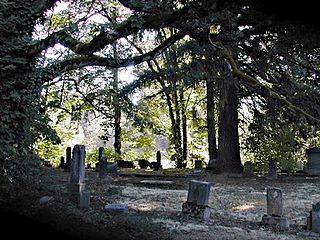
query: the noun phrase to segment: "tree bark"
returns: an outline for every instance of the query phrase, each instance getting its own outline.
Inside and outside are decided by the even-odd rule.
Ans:
[[[113,95],[114,115],[114,149],[117,154],[120,159],[121,157],[121,109],[119,101],[119,93],[118,95],[119,88],[119,84],[118,69],[112,69],[113,75],[113,89],[114,93]],[[118,58],[117,47],[116,42],[114,42],[112,46],[113,46],[113,50],[114,58],[116,59]]]
[[[181,109],[182,127],[182,160],[185,164],[186,165],[188,159],[187,158],[188,148],[188,144],[187,125],[187,120],[186,109],[187,111],[186,103],[184,98],[184,94],[183,89],[181,91],[181,88],[179,92],[180,94],[180,101]]]
[[[219,106],[219,132],[218,136],[219,140],[218,157],[218,171],[221,173],[241,173],[243,169],[240,158],[240,147],[239,143],[238,122],[238,88],[237,79],[233,78],[225,79],[222,83],[220,95]]]
[[[215,92],[214,87],[214,80],[209,78],[207,81],[207,96],[206,94],[207,102],[207,121],[208,139],[208,143],[209,161],[217,161],[218,153],[216,136],[216,132],[215,109],[215,105],[214,96]]]

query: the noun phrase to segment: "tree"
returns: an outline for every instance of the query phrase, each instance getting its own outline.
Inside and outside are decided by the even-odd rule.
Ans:
[[[319,36],[318,32],[310,27],[305,27],[299,22],[292,24],[285,22],[296,14],[298,9],[289,10],[295,14],[280,18],[278,12],[269,13],[271,4],[260,1],[156,1],[145,2],[120,0],[116,3],[124,10],[123,19],[113,26],[108,18],[113,1],[77,1],[70,3],[70,9],[75,6],[74,12],[82,14],[72,14],[62,27],[48,31],[45,36],[33,37],[34,28],[38,22],[51,22],[48,12],[58,1],[52,0],[35,0],[27,2],[15,0],[10,2],[1,2],[0,19],[0,37],[1,81],[0,85],[1,105],[0,149],[3,156],[3,168],[13,174],[22,166],[15,154],[23,155],[34,141],[32,132],[34,128],[33,121],[40,112],[40,95],[43,84],[72,71],[97,66],[108,68],[116,68],[139,64],[156,58],[166,49],[187,35],[197,41],[210,38],[210,43],[216,50],[222,61],[230,65],[230,74],[234,76],[230,79],[236,79],[239,83],[239,94],[257,94],[265,101],[277,101],[291,111],[298,121],[308,121],[314,125],[319,122],[318,72]],[[157,46],[142,54],[130,51],[119,59],[115,59],[102,51],[111,47],[116,40],[144,33],[148,30],[159,30],[166,28],[176,29],[175,33],[160,42]],[[36,62],[41,53],[58,44],[66,49],[65,54],[60,58],[41,66]],[[219,29],[217,33],[208,35],[208,29],[213,26]],[[103,22],[92,22],[93,16],[103,17]],[[294,92],[304,92],[302,97]],[[231,169],[221,169],[227,172]],[[267,10],[262,9],[267,6]]]

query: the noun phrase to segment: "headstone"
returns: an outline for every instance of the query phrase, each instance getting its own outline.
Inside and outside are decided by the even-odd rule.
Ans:
[[[208,163],[207,169],[212,172],[215,173],[217,173],[218,172],[217,159],[210,159]]]
[[[106,169],[107,173],[113,173],[111,174],[116,173],[117,173],[117,171],[118,167],[117,162],[111,163],[112,162],[108,162],[110,163],[106,162]]]
[[[149,167],[150,166],[150,162],[149,161],[144,159],[140,159],[139,161],[138,159],[138,164],[141,169],[145,169]]]
[[[312,205],[311,222],[311,231],[313,232],[320,233],[320,202],[317,203]]]
[[[105,156],[104,149],[103,147],[99,147],[99,155],[98,153],[99,161],[99,177],[101,178],[105,175],[107,167],[107,162]]]
[[[277,176],[276,169],[277,171],[277,164],[276,159],[272,158],[269,161],[268,176],[268,177],[272,178],[276,178]]]
[[[267,214],[262,217],[262,221],[264,225],[269,227],[274,228],[281,230],[285,230],[289,228],[289,222],[283,215],[283,202],[282,193],[281,189],[277,188],[268,188],[267,191]]]
[[[155,170],[160,170],[158,169],[162,168],[161,161],[161,152],[159,151],[157,151],[156,155],[157,169]]]
[[[268,188],[267,191],[267,214],[273,216],[282,216],[283,212],[283,204],[282,193],[281,189],[275,188]]]
[[[66,150],[66,159],[65,168],[66,170],[70,170],[71,163],[71,159],[72,149],[71,147],[67,147]]]
[[[85,188],[85,159],[86,155],[85,146],[83,145],[75,145],[73,149],[71,162],[70,169],[70,182],[68,188],[70,195],[70,197],[74,198],[78,203],[81,208],[85,208],[89,207],[90,200],[90,196],[89,193],[84,192]]]
[[[200,160],[195,160],[195,169],[197,170],[201,170],[202,168],[202,161]]]
[[[307,173],[311,175],[320,175],[320,148],[316,147],[315,148],[311,148],[306,151],[307,155],[307,160],[308,158],[306,169]]]
[[[254,171],[254,166],[252,162],[250,161],[246,161],[244,164],[243,172],[243,176],[246,177],[251,177],[255,176]]]
[[[210,210],[208,206],[208,203],[210,191],[210,183],[195,180],[191,180],[189,184],[189,188],[188,193],[187,202],[183,203],[182,208],[182,213],[189,216],[200,218],[204,220],[208,220],[210,216]]]
[[[65,164],[65,160],[64,156],[61,156],[60,159],[60,163],[58,167],[59,168],[64,168]]]

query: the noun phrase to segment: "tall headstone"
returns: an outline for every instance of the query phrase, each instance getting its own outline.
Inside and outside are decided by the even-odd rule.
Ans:
[[[317,203],[312,205],[311,222],[311,231],[313,232],[320,233],[320,202]]]
[[[210,210],[208,206],[208,203],[210,191],[210,183],[196,180],[191,180],[189,184],[189,188],[188,193],[187,202],[183,203],[182,208],[182,213],[186,215],[194,217],[203,219],[204,220],[208,220],[210,216]]]
[[[85,156],[86,154],[84,145],[75,145],[73,149],[71,162],[70,169],[70,187],[71,187],[70,191],[73,192],[81,192],[84,190],[85,182],[84,184],[85,170]]]
[[[99,177],[101,178],[105,175],[107,166],[107,163],[105,155],[104,149],[103,147],[99,147],[99,152],[98,156],[99,160]]]
[[[78,203],[78,205],[82,208],[87,208],[89,205],[90,200],[90,196],[89,193],[85,192],[85,159],[86,155],[85,146],[83,145],[75,145],[72,152],[72,155],[70,167],[70,182],[68,188],[71,197],[75,199]]]
[[[161,162],[161,152],[159,151],[157,151],[156,156],[157,167],[158,169],[162,167]]]
[[[66,150],[66,159],[65,168],[66,170],[70,170],[71,164],[71,159],[72,149],[71,147],[67,147]]]
[[[281,189],[277,188],[268,188],[267,191],[267,197],[266,195],[267,201],[267,214],[262,217],[262,221],[265,226],[282,230],[285,230],[289,228],[289,222],[283,215],[283,200],[282,193]]]

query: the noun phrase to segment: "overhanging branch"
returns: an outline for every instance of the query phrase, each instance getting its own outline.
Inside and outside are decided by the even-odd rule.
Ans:
[[[180,32],[168,38],[155,48],[151,51],[131,58],[119,59],[110,58],[93,55],[89,56],[80,56],[65,60],[57,64],[47,67],[46,72],[50,74],[49,79],[52,79],[60,75],[65,72],[89,66],[101,66],[111,68],[117,68],[130,66],[139,64],[143,62],[148,61],[153,59],[167,48],[177,41],[181,39],[185,36],[185,33]]]
[[[231,53],[230,53],[229,49],[221,44],[219,44],[219,49],[220,53],[229,63],[231,67],[233,74],[234,74],[238,77],[243,80],[248,84],[252,86],[261,90],[266,94],[266,97],[269,97],[274,98],[281,102],[286,107],[294,112],[299,113],[303,115],[312,121],[319,123],[320,123],[320,120],[314,117],[302,109],[293,104],[282,96],[273,90],[269,87],[263,84],[255,78],[251,76],[248,75],[239,69]]]

